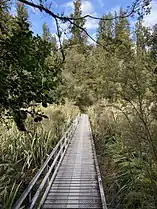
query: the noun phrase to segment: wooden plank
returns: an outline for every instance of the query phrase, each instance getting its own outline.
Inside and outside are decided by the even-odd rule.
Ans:
[[[107,209],[106,202],[103,190],[99,167],[98,166],[95,149],[92,137],[90,124],[89,119],[87,115],[81,114],[80,121],[78,125],[78,118],[76,118],[70,128],[66,132],[49,156],[39,171],[35,176],[26,190],[23,194],[21,199],[16,202],[14,209],[19,209],[23,201],[29,194],[32,189],[43,172],[54,155],[56,155],[45,176],[43,177],[40,185],[32,199],[29,209],[33,209],[40,196],[42,191],[50,176],[49,184],[44,193],[41,197],[41,201],[39,202],[38,209],[43,208],[82,208],[92,208]],[[55,166],[55,171],[51,172]]]
[[[46,168],[48,164],[55,154],[57,152],[58,154],[58,150],[63,143],[64,143],[67,138],[70,139],[74,133],[78,123],[79,119],[79,114],[75,119],[72,124],[64,134],[62,138],[59,141],[46,160],[34,177],[26,189],[22,194],[15,204],[12,209],[19,209],[23,203],[27,196],[29,196],[30,193],[33,188],[41,176],[41,175]],[[42,186],[38,189],[35,197],[33,197],[33,204],[35,203],[39,195],[37,194],[40,193],[41,189]],[[44,180],[41,182],[46,182],[44,176]],[[61,148],[61,152],[62,150],[64,148]],[[47,180],[47,177],[46,178]]]
[[[87,115],[81,115],[80,122],[78,126],[74,136],[68,148],[59,170],[53,183],[50,189],[43,207],[44,208],[99,208],[99,209],[103,208],[102,205],[101,197],[99,189],[99,185],[96,167],[93,146],[91,139],[91,132],[89,120]]]

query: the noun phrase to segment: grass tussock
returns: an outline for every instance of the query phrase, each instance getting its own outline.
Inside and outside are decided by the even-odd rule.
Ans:
[[[13,121],[7,120],[0,123],[0,208],[7,209],[11,208],[14,201],[19,195],[26,187],[42,163],[43,163],[47,156],[56,144],[64,132],[79,112],[78,108],[70,102],[66,102],[65,105],[49,105],[46,109],[41,106],[36,107],[38,110],[48,116],[48,119],[44,119],[40,122],[35,123],[33,118],[28,117],[26,121],[26,126],[27,132],[21,133],[17,128]]]
[[[96,104],[88,109],[92,126],[94,139],[96,147],[98,159],[103,180],[104,188],[109,209],[115,208],[122,209],[157,209],[157,183],[156,179],[157,173],[157,162],[156,155],[157,145],[156,141],[157,131],[155,124],[156,124],[156,119],[153,114],[151,108],[143,105],[142,109],[136,104],[132,104],[122,105],[122,103],[112,104],[105,101]]]

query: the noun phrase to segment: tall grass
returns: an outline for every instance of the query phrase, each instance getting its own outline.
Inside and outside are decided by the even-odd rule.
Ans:
[[[26,121],[26,126],[27,132],[23,133],[19,132],[16,126],[13,121],[6,121],[7,125],[1,122],[0,127],[0,202],[0,207],[10,209],[14,201],[25,188],[28,184],[42,163],[43,163],[47,156],[56,144],[73,119],[75,118],[79,111],[77,107],[70,102],[66,102],[65,105],[51,105],[46,108],[41,107],[40,105],[37,107],[39,111],[44,112],[44,114],[48,116],[48,119],[45,119],[41,122],[35,123],[32,117],[28,117]]]
[[[129,104],[125,106],[120,103],[112,104],[104,101],[93,106],[88,109],[92,126],[94,139],[103,180],[105,192],[109,208],[138,209],[149,209],[147,208],[156,209],[157,207],[157,183],[156,179],[157,173],[157,163],[155,153],[157,150],[156,136],[157,138],[156,120],[151,112],[151,107],[146,106],[138,109],[138,105],[134,102],[133,106]]]

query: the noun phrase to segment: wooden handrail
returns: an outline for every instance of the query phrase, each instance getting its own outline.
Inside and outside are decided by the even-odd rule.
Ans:
[[[38,200],[39,197],[43,200],[42,196],[46,196],[43,194],[41,197],[41,192],[43,189],[51,173],[52,175],[51,179],[50,181],[52,185],[52,178],[53,180],[55,176],[52,173],[53,168],[56,166],[56,167],[53,173],[56,174],[59,167],[59,166],[56,165],[60,165],[61,161],[62,160],[69,143],[75,131],[79,121],[80,116],[78,113],[78,115],[73,122],[66,132],[65,132],[63,136],[59,141],[46,160],[41,167],[27,187],[15,204],[12,209],[20,209],[25,199],[28,197],[36,183],[37,183],[43,172],[56,153],[55,159],[53,159],[53,161],[46,174],[43,176],[41,184],[39,186],[34,195],[31,199],[29,203],[29,207],[27,208],[31,209],[34,208],[35,205]],[[60,160],[58,162],[58,160],[60,156]],[[41,204],[42,203],[38,204],[41,205]],[[64,148],[64,152],[63,150]]]

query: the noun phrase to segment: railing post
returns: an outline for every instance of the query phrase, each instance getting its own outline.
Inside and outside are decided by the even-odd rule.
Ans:
[[[30,190],[28,198],[29,200],[29,205],[31,203],[32,197],[31,192]]]
[[[30,206],[28,207],[31,209],[33,209],[36,203],[38,203],[37,201],[46,185],[49,187],[52,181],[52,180],[56,174],[58,168],[63,158],[69,143],[72,137],[78,123],[79,119],[79,115],[78,115],[73,122],[64,135],[57,144],[48,157],[37,173],[32,180],[26,189],[22,194],[13,207],[13,209],[19,209],[23,203],[26,198],[29,202]],[[32,193],[32,190],[41,177],[41,181],[42,181],[38,188]],[[52,164],[51,162],[52,160]],[[46,176],[45,174],[46,172]],[[51,176],[52,174],[52,178]],[[35,195],[34,193],[35,191]]]
[[[63,138],[62,142],[61,140],[60,149],[61,149],[64,144],[64,142],[65,138]],[[61,157],[63,153],[63,148],[61,151]]]
[[[54,161],[57,155],[57,149],[56,152],[55,151],[53,159]],[[54,171],[56,169],[57,165],[55,163],[54,167]]]
[[[69,132],[67,132],[65,138],[66,136],[65,140],[67,145],[69,137]]]
[[[46,174],[49,170],[49,165],[47,165],[46,168]],[[49,176],[47,180],[47,185],[49,185],[49,180],[50,182]]]

